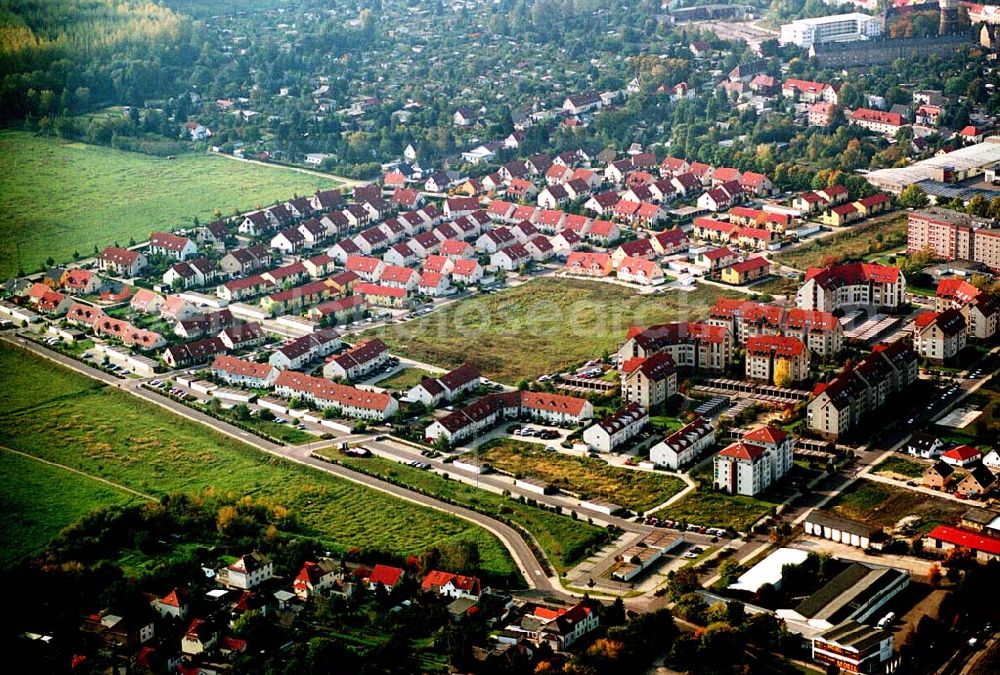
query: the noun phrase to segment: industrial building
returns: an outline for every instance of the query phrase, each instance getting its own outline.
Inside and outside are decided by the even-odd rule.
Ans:
[[[923,181],[932,181],[945,184],[952,184],[985,174],[1000,164],[1000,136],[990,136],[981,143],[972,145],[947,153],[922,160],[906,167],[879,169],[868,173],[865,177],[872,185],[884,191],[898,194],[909,185]]]

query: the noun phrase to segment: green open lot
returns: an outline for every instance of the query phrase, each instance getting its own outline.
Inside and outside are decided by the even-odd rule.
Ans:
[[[368,335],[383,338],[395,353],[444,367],[455,367],[469,360],[489,378],[510,383],[562,370],[616,349],[623,340],[630,326],[703,318],[717,297],[738,295],[713,286],[700,286],[691,292],[670,290],[662,294],[640,295],[629,289],[612,284],[583,280],[546,277],[494,294],[480,295],[458,303],[452,303],[426,317],[373,330]]]
[[[228,216],[236,210],[245,210],[338,185],[335,181],[279,167],[267,167],[204,154],[183,155],[169,159],[35,136],[26,132],[0,131],[0,229],[5,235],[0,243],[0,278],[10,276],[21,266],[27,271],[38,270],[50,256],[57,261],[71,261],[74,251],[86,256],[116,241],[123,244],[133,238],[142,242],[152,230],[190,226],[196,217],[203,222],[214,218],[216,208]]]
[[[928,465],[915,461],[894,455],[889,457],[878,465],[873,472],[880,474],[895,475],[905,479],[918,478],[922,476]]]
[[[874,218],[869,221],[847,228],[835,234],[818,239],[775,255],[774,260],[788,266],[804,271],[810,266],[818,266],[826,259],[838,258],[843,259],[864,257],[869,254],[902,246],[906,244],[907,222],[906,213],[892,213]]]
[[[735,530],[745,532],[758,520],[769,512],[782,500],[764,495],[753,497],[741,495],[732,495],[715,491],[712,484],[713,478],[713,463],[709,461],[701,464],[689,474],[698,483],[698,488],[690,492],[677,502],[657,513],[662,517],[709,527],[731,528]]]
[[[0,450],[0,515],[0,568],[7,568],[26,556],[39,553],[53,537],[69,524],[96,508],[114,504],[123,504],[141,499],[85,477],[4,450]]]
[[[605,529],[519,502],[434,473],[405,465],[388,459],[376,457],[360,458],[349,457],[332,450],[321,453],[342,464],[368,474],[389,479],[393,482],[455,502],[481,512],[503,517],[512,521],[530,531],[557,571],[562,572],[570,568],[582,558],[589,547],[604,542],[608,536]]]
[[[591,498],[600,498],[635,511],[643,511],[662,503],[683,489],[684,483],[678,478],[655,473],[612,466],[597,458],[573,456],[549,449],[544,445],[506,439],[496,439],[483,444],[478,450],[479,457],[496,468],[516,475],[537,478],[553,486]]]
[[[835,497],[826,508],[841,516],[863,522],[875,527],[894,527],[902,518],[913,515],[921,518],[921,522],[917,529],[924,533],[939,524],[952,524],[968,507],[958,502],[934,497],[921,493],[881,483],[865,480],[859,480]]]
[[[384,379],[377,382],[377,386],[396,391],[405,391],[417,385],[425,378],[435,376],[435,374],[422,368],[410,367],[399,371]]]
[[[0,347],[0,370],[35,386],[16,389],[8,388],[0,421],[0,433],[5,445],[98,476],[157,497],[171,493],[195,494],[210,491],[221,494],[266,496],[297,514],[305,532],[322,540],[338,551],[355,545],[364,550],[399,555],[417,554],[429,547],[459,540],[477,543],[481,556],[480,571],[503,576],[515,573],[514,564],[498,540],[484,530],[452,516],[404,502],[367,488],[268,456],[248,446],[116,390],[105,388],[94,389],[86,378],[5,346]],[[96,490],[77,508],[49,512],[45,517],[55,525],[61,512],[63,527],[77,518],[81,511],[103,502]],[[56,500],[49,492],[63,493],[64,482],[42,482],[37,499]],[[0,492],[13,490],[21,478],[15,473],[3,472]],[[3,513],[3,531],[11,531],[10,514]]]

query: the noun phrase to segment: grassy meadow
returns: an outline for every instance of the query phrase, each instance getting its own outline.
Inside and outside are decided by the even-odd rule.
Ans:
[[[772,258],[776,261],[793,268],[804,271],[811,266],[818,266],[826,259],[838,258],[843,259],[864,257],[874,252],[905,246],[907,230],[907,221],[906,214],[897,212],[880,216],[830,235],[777,254]],[[754,288],[763,292],[765,288]],[[775,289],[767,292],[776,293]]]
[[[603,499],[635,511],[643,511],[662,503],[683,489],[685,483],[677,478],[655,473],[612,466],[599,459],[569,455],[548,449],[540,444],[504,439],[497,439],[484,444],[479,448],[478,456],[498,469],[511,473],[539,479],[551,485],[590,497]]]
[[[95,389],[89,379],[8,347],[0,347],[0,370],[14,374],[15,381],[34,382],[34,387],[8,388],[0,415],[0,434],[6,446],[71,467],[157,497],[171,493],[203,493],[266,496],[296,513],[306,532],[341,550],[353,546],[400,555],[417,554],[430,546],[458,540],[473,541],[479,545],[482,572],[504,576],[517,569],[498,540],[484,530],[452,516],[404,502],[368,488],[279,460],[188,420],[182,419],[122,392],[104,387]],[[74,496],[66,490],[77,478],[53,481],[38,480],[35,499],[8,499],[0,516],[0,532],[10,533],[20,550],[29,551],[45,533],[21,533],[19,524],[45,519],[47,532],[56,532],[94,506],[113,502],[104,485],[79,483]],[[0,472],[0,493],[19,493],[25,478],[14,469]],[[52,505],[44,510],[34,508],[36,501]]]
[[[196,216],[202,223],[213,218],[216,209],[227,215],[325,188],[335,187],[337,182],[278,167],[266,167],[205,154],[188,154],[169,159],[35,136],[26,132],[0,131],[0,229],[5,235],[0,244],[0,279],[15,273],[19,266],[29,272],[41,268],[50,256],[60,263],[71,260],[74,252],[91,256],[94,247],[145,239],[152,230],[191,225]]]
[[[36,460],[0,450],[0,520],[0,539],[4,544],[0,549],[0,569],[9,567],[24,557],[39,553],[64,527],[96,508],[111,505],[138,502],[141,498],[57,467],[50,466]]]
[[[961,503],[934,497],[886,484],[865,480],[859,480],[835,497],[826,507],[837,515],[863,522],[875,527],[893,528],[903,517],[914,515],[921,518],[921,523],[917,529],[921,532],[925,532],[940,524],[950,524],[969,508]]]
[[[383,338],[395,353],[446,368],[454,368],[468,359],[488,378],[513,384],[521,379],[561,370],[616,349],[623,340],[629,326],[702,318],[718,296],[729,296],[725,290],[710,286],[700,286],[691,292],[671,291],[662,294],[640,295],[622,286],[592,281],[547,277],[533,280],[527,283],[495,294],[481,295],[449,305],[427,316],[404,323],[374,329],[365,335]]]

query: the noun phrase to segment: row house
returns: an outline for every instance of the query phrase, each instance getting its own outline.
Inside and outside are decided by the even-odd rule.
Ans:
[[[392,287],[374,283],[358,283],[355,287],[355,292],[364,298],[367,303],[371,306],[402,309],[408,305],[409,293],[405,288]]]
[[[662,284],[664,280],[663,270],[655,261],[638,258],[627,257],[622,260],[617,269],[617,278],[623,282],[649,286]]]
[[[477,369],[470,363],[466,363],[441,376],[434,378],[425,378],[417,385],[408,390],[405,397],[408,400],[422,403],[429,407],[435,407],[443,401],[450,402],[454,401],[466,394],[477,390],[482,380],[481,375]]]
[[[306,307],[316,304],[337,294],[337,289],[331,284],[323,280],[320,280],[273,293],[261,299],[260,307],[271,316],[278,316],[299,311]]]
[[[274,351],[269,358],[269,363],[279,369],[298,369],[315,360],[329,355],[339,349],[342,343],[339,334],[332,329],[323,329],[310,334],[290,340]]]
[[[332,357],[323,366],[323,376],[330,379],[352,381],[363,379],[372,373],[383,368],[389,357],[389,348],[382,340],[375,338],[360,343]]]
[[[253,276],[230,280],[219,285],[216,289],[216,295],[230,302],[235,302],[250,298],[256,297],[267,292],[275,286],[274,282],[259,275],[253,275]]]
[[[175,263],[163,274],[162,279],[164,284],[171,287],[184,289],[204,286],[215,281],[218,275],[215,263],[204,257],[200,257],[192,260]]]
[[[226,353],[226,347],[220,338],[216,337],[207,338],[168,347],[162,354],[163,361],[172,368],[184,368],[209,362],[218,355]]]
[[[274,389],[276,394],[289,399],[296,398],[313,404],[321,410],[331,410],[348,418],[381,421],[391,418],[398,409],[398,404],[394,398],[387,394],[358,389],[350,386],[335,383],[325,378],[312,376],[292,370],[282,370],[276,379]]]
[[[647,411],[635,403],[629,403],[613,414],[603,418],[595,424],[585,429],[582,435],[583,441],[589,448],[602,452],[611,452],[619,449],[642,432],[649,422],[649,415]]]
[[[231,385],[259,389],[271,389],[280,371],[270,364],[263,364],[245,360],[226,355],[218,355],[212,363],[211,368],[212,376],[216,379]]]
[[[550,424],[578,423],[593,418],[593,405],[586,399],[544,392],[516,391],[505,393],[489,394],[467,406],[435,421],[425,429],[425,438],[432,443],[439,437],[444,437],[451,445],[473,437],[508,419],[527,419]]]
[[[691,464],[708,448],[715,442],[715,430],[710,420],[699,417],[663,438],[664,439],[650,448],[650,459],[656,466],[676,471]]]
[[[228,252],[219,259],[219,267],[222,273],[232,277],[244,276],[257,271],[265,269],[271,265],[272,259],[270,250],[262,244],[258,244]]]
[[[362,296],[355,294],[321,303],[311,308],[308,313],[309,318],[315,321],[326,321],[331,325],[348,324],[361,318],[368,309],[368,304]]]
[[[605,253],[577,252],[572,252],[568,255],[564,270],[569,274],[578,276],[605,277],[609,276],[614,269],[613,261],[610,255]]]

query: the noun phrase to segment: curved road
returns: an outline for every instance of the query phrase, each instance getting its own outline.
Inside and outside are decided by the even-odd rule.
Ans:
[[[310,449],[281,446],[143,388],[138,380],[123,380],[59,353],[48,350],[29,340],[4,334],[4,339],[41,357],[136,396],[186,418],[205,425],[267,453],[299,464],[308,466],[416,504],[450,514],[479,526],[494,534],[506,548],[517,565],[529,587],[566,597],[557,579],[547,577],[540,563],[520,533],[505,524],[466,508],[445,503],[438,500],[348,469],[322,461],[311,456]]]

